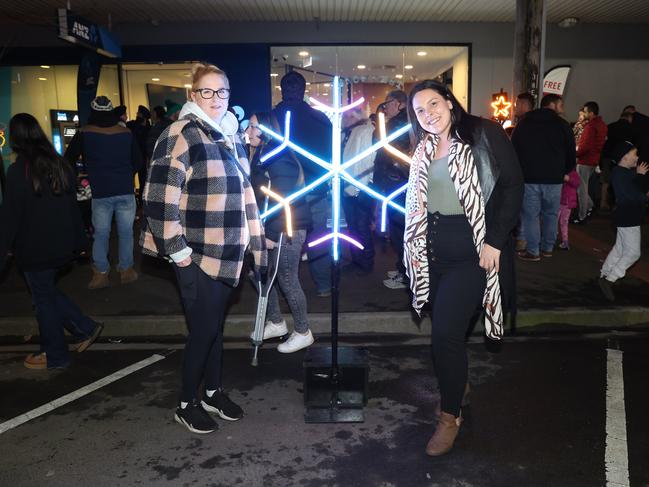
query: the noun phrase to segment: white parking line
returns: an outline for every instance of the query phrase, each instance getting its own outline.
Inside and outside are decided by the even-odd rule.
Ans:
[[[630,487],[628,463],[628,455],[624,390],[623,365],[623,354],[622,350],[607,349],[607,375],[606,398],[606,444],[605,453],[606,487]]]
[[[31,420],[54,410],[57,408],[76,400],[126,376],[157,362],[164,359],[165,356],[158,354],[155,354],[143,360],[122,369],[99,380],[30,411],[0,424],[0,434],[23,424]]]

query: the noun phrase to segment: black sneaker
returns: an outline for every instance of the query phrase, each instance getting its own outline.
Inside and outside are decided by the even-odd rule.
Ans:
[[[183,408],[179,405],[176,410],[174,418],[176,422],[185,426],[190,432],[201,434],[208,434],[218,429],[218,425],[216,423],[203,408],[199,402],[195,401]]]
[[[212,398],[205,395],[203,401],[201,402],[202,406],[206,411],[217,414],[222,419],[230,421],[237,421],[243,417],[243,412],[242,408],[233,402],[222,389],[214,392]]]

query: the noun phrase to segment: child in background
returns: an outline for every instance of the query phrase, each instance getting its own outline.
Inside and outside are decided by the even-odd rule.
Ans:
[[[572,209],[577,208],[577,192],[580,182],[580,178],[575,168],[570,173],[564,176],[564,183],[562,188],[560,204],[559,219],[559,226],[562,243],[558,246],[562,250],[569,250],[569,235],[568,237],[569,220]]]
[[[616,207],[613,213],[613,221],[617,229],[617,234],[615,244],[608,255],[602,267],[598,283],[605,297],[611,302],[615,299],[612,284],[625,276],[627,269],[633,265],[641,256],[641,225],[645,215],[647,202],[648,181],[645,176],[649,170],[649,165],[645,162],[638,164],[637,148],[631,143],[625,141],[618,144],[611,155],[612,160],[618,164],[611,171],[611,180],[616,200]]]

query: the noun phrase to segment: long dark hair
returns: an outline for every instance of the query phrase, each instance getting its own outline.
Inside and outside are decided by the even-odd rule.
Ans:
[[[31,177],[33,189],[36,194],[41,194],[43,187],[48,186],[54,194],[58,195],[71,189],[70,178],[72,170],[70,166],[55,150],[43,131],[37,120],[32,115],[25,113],[19,113],[12,117],[9,124],[9,141],[11,149],[19,156],[23,158],[28,168],[28,172]]]
[[[434,80],[424,80],[413,87],[409,95],[408,104],[408,116],[409,120],[412,125],[416,143],[418,143],[427,133],[419,124],[413,108],[413,99],[416,93],[428,89],[432,89],[445,99],[450,101],[452,105],[450,135],[455,138],[469,145],[473,145],[473,130],[475,126],[476,117],[469,115],[446,85]]]

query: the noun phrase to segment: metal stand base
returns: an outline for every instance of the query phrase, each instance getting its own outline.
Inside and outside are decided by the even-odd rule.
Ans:
[[[369,369],[366,350],[349,347],[337,347],[337,363],[332,362],[332,347],[309,348],[304,361],[305,379],[304,383],[305,423],[335,423],[364,422],[363,408],[367,403]]]
[[[349,409],[327,408],[311,408],[307,407],[305,410],[305,423],[313,424],[322,423],[360,423],[364,422],[364,412],[362,408]]]

